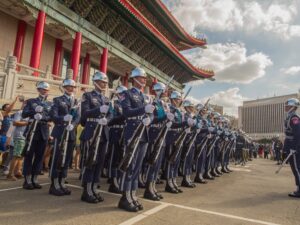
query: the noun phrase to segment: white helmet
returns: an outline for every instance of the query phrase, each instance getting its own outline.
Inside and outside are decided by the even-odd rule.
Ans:
[[[183,104],[184,107],[188,107],[192,106],[193,108],[194,104],[189,100],[185,100],[184,99]]]
[[[200,103],[199,102],[196,106],[197,111],[203,110],[204,109],[204,105]]]
[[[62,85],[63,87],[68,86],[76,87],[76,82],[74,80],[70,79],[64,79]]]
[[[181,93],[180,93],[177,91],[173,91],[170,96],[170,99],[181,99],[182,97]]]
[[[50,89],[50,85],[46,82],[44,81],[40,81],[42,82],[38,82],[36,85],[36,88],[39,89],[49,90]]]
[[[145,77],[146,79],[146,74],[145,70],[139,67],[135,67],[137,68],[133,69],[130,75],[130,78],[141,77]]]
[[[108,78],[106,74],[102,72],[96,72],[93,76],[92,80],[95,81],[102,81],[107,83],[108,82]]]
[[[116,89],[116,93],[118,94],[123,93],[123,92],[128,90],[127,87],[126,87],[122,85],[118,86]]]
[[[291,98],[289,99],[285,102],[285,106],[290,106],[299,107],[300,105],[299,100],[295,98]]]
[[[153,90],[156,91],[163,91],[163,93],[166,89],[166,85],[160,82],[158,82],[153,86]]]

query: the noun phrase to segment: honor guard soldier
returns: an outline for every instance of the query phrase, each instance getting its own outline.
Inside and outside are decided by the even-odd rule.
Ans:
[[[22,118],[29,118],[29,122],[30,122],[25,131],[25,134],[27,143],[26,143],[23,151],[24,155],[23,173],[25,180],[22,188],[29,190],[36,189],[42,189],[41,185],[37,181],[37,177],[40,173],[42,168],[43,157],[49,136],[49,128],[48,123],[50,120],[49,112],[51,107],[51,103],[47,101],[47,98],[50,87],[48,83],[42,81],[37,83],[37,88],[39,95],[37,98],[28,99],[25,104],[22,114]]]
[[[195,146],[196,144],[196,153],[194,159],[195,159],[196,167],[196,175],[194,181],[194,182],[199,183],[206,184],[207,182],[203,177],[205,170],[205,165],[207,149],[208,137],[208,124],[206,119],[205,119],[207,115],[206,112],[206,107],[202,104],[200,103],[196,105],[196,110],[198,111],[198,115],[196,115],[197,125],[198,127],[198,124],[202,124],[200,133],[197,135]]]
[[[118,166],[124,153],[123,142],[124,138],[123,137],[123,133],[125,122],[125,118],[122,111],[121,101],[122,93],[128,90],[125,86],[118,86],[116,90],[117,99],[114,102],[112,109],[112,118],[108,124],[109,128],[109,152],[108,175],[109,179],[111,183],[108,191],[114,193],[120,193],[119,184],[120,173],[118,170]]]
[[[183,179],[181,185],[181,186],[191,188],[193,188],[197,186],[192,182],[191,178],[192,172],[193,159],[195,147],[194,142],[193,140],[197,132],[195,127],[197,121],[193,118],[194,116],[194,104],[189,100],[184,100],[183,105],[184,108],[186,112],[184,115],[185,121],[187,121],[187,124],[191,131],[187,136],[184,142],[184,146],[185,152],[184,150],[182,156],[183,166],[182,164]]]
[[[164,155],[164,151],[165,133],[168,130],[164,130],[164,126],[170,127],[174,118],[174,114],[170,113],[164,106],[167,105],[159,98],[165,97],[167,92],[166,91],[166,85],[158,81],[153,87],[153,91],[155,92],[156,97],[154,100],[155,109],[153,114],[154,118],[150,126],[148,134],[149,134],[149,143],[147,151],[149,156],[147,165],[146,174],[146,188],[144,194],[144,198],[155,201],[158,201],[164,197],[156,191],[155,187],[156,183],[159,173]],[[169,122],[166,124],[165,122],[167,118]],[[156,155],[151,157],[154,153]]]
[[[290,197],[293,197],[300,198],[300,117],[296,112],[297,109],[300,105],[299,100],[294,98],[291,98],[286,101],[285,106],[285,111],[287,114],[284,124],[285,134],[284,148],[283,149],[285,153],[290,154],[289,158],[289,162],[290,166],[295,178],[295,182],[297,187],[295,191],[289,194]]]
[[[124,160],[122,165],[126,165],[127,169],[121,174],[120,189],[122,192],[122,196],[119,202],[118,207],[127,211],[136,212],[143,209],[143,206],[138,202],[136,194],[138,187],[138,179],[147,148],[148,142],[147,132],[145,128],[149,126],[151,122],[149,116],[145,116],[145,114],[151,115],[155,108],[152,104],[145,104],[145,98],[141,90],[146,86],[146,72],[141,68],[135,68],[131,73],[130,77],[133,86],[130,90],[123,92],[121,104],[122,106],[123,114],[126,118],[126,125],[124,129],[125,146],[125,154],[124,159],[128,156],[130,160],[125,162]],[[130,146],[131,140],[132,138],[134,146]],[[136,132],[138,128],[139,133]]]
[[[100,173],[103,167],[105,159],[107,140],[105,129],[107,129],[107,118],[106,118],[109,108],[109,99],[104,96],[107,87],[108,79],[106,74],[102,72],[96,72],[92,78],[95,88],[93,91],[84,93],[82,97],[81,108],[81,123],[84,127],[81,135],[80,140],[84,142],[84,147],[85,159],[82,176],[82,184],[84,188],[81,198],[81,200],[89,203],[96,203],[101,202],[104,200],[97,189],[100,179]]]
[[[180,161],[180,153],[174,160],[174,162],[170,162],[170,158],[178,146],[174,146],[175,143],[182,131],[183,123],[183,115],[179,108],[181,104],[182,100],[182,98],[181,94],[177,91],[173,91],[170,96],[171,105],[170,106],[170,112],[174,114],[174,120],[171,127],[168,132],[166,138],[166,151],[165,149],[166,158],[165,156],[166,161],[166,165],[165,172],[166,181],[165,191],[173,194],[182,193],[182,191],[178,186],[176,182],[176,178],[178,174],[178,169]]]
[[[54,127],[51,135],[54,139],[54,148],[51,165],[50,171],[51,185],[49,190],[49,194],[57,196],[70,195],[71,191],[65,186],[65,179],[67,175],[68,168],[72,157],[75,146],[76,137],[74,128],[79,121],[78,109],[77,102],[74,96],[76,85],[75,81],[71,79],[66,79],[62,81],[62,86],[64,93],[62,96],[54,98],[50,113],[50,117],[54,123]]]

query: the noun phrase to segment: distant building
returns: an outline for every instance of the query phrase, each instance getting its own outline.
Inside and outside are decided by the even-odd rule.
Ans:
[[[283,134],[284,130],[283,124],[285,113],[284,108],[284,104],[287,99],[292,98],[298,98],[298,94],[291,94],[289,95],[279,96],[268,98],[246,101],[243,102],[243,106],[240,106],[238,110],[238,127],[245,131],[254,139],[269,138],[275,137],[276,135],[280,135],[281,139],[285,135]]]
[[[221,113],[219,114],[223,115],[223,106],[210,104],[210,105],[214,110],[216,112]]]

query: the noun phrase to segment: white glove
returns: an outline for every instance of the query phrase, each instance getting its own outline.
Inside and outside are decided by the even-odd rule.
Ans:
[[[186,128],[185,131],[187,134],[191,133],[191,131],[190,127],[188,128]]]
[[[39,113],[43,112],[43,107],[39,105],[35,107],[35,112]]]
[[[109,110],[109,106],[107,105],[101,105],[100,108],[100,112],[103,114],[107,114],[108,110]]]
[[[74,129],[74,125],[73,124],[69,124],[68,126],[67,124],[66,130],[68,131],[72,131]]]
[[[201,129],[197,129],[196,132],[197,134],[200,133]]]
[[[175,117],[173,113],[168,112],[167,115],[168,120],[170,121],[174,121],[174,119]]]
[[[149,126],[151,122],[150,118],[148,117],[147,117],[142,120],[142,121],[145,126]]]
[[[227,138],[226,136],[225,141],[228,141],[228,137]]]
[[[208,127],[208,131],[211,133],[216,129],[213,127]]]
[[[66,122],[72,121],[73,117],[72,115],[68,114],[66,115],[65,115],[63,119],[64,119],[65,123]]]
[[[222,132],[223,131],[219,130],[217,132],[218,135],[222,134]]]
[[[166,128],[171,128],[172,124],[172,122],[170,120],[169,122],[167,122],[166,126],[168,127]]]
[[[98,123],[103,126],[107,125],[107,123],[108,123],[106,118],[102,118],[98,120],[100,121]]]
[[[145,107],[145,112],[150,114],[153,113],[153,112],[155,108],[156,107],[151,104],[147,104]]]
[[[290,154],[295,154],[296,152],[296,150],[290,149]]]
[[[34,116],[34,119],[38,121],[42,119],[42,115],[40,113],[36,113]]]
[[[188,126],[192,127],[193,126],[197,123],[196,122],[194,119],[190,118],[189,117],[187,121],[188,125]]]

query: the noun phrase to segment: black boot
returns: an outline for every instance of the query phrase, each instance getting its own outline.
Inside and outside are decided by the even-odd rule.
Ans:
[[[180,193],[178,191],[174,186],[172,182],[172,179],[168,179],[166,183],[165,191],[171,193],[176,194]]]
[[[298,191],[294,191],[296,192],[293,192],[287,195],[290,197],[299,198],[300,198],[300,192]]]
[[[172,181],[174,188],[179,192],[177,193],[182,193],[183,192],[178,186],[175,178],[173,178]]]
[[[225,167],[226,169],[229,173],[234,171],[228,168],[230,167],[227,166]]]
[[[84,184],[84,188],[83,192],[81,196],[81,200],[86,202],[89,203],[98,203],[98,200],[94,195],[92,191],[92,183],[90,182],[91,183]]]
[[[138,210],[139,210],[137,206],[133,204],[133,202],[131,198],[130,192],[123,192],[122,196],[118,204],[118,208],[131,212],[138,212]]]
[[[155,193],[152,186],[152,182],[147,182],[146,184],[146,188],[144,194],[144,198],[154,201],[159,201],[160,199]]]
[[[206,181],[205,181],[201,174],[197,173],[199,174],[196,174],[194,181],[196,183],[206,184],[208,182]]]
[[[142,204],[138,201],[138,199],[136,195],[136,191],[131,191],[131,197],[133,201],[133,203],[137,208],[138,206],[138,210],[143,210],[144,209]]]
[[[42,187],[37,181],[37,175],[33,175],[32,178],[32,184],[35,190],[36,189],[41,189]]]
[[[215,172],[216,170],[216,173],[220,176],[224,174],[222,173],[221,170],[218,169],[220,168],[216,168]]]
[[[98,189],[98,186],[95,182],[92,186],[92,192],[94,196],[95,196],[98,201],[99,202],[105,201],[103,200],[105,199],[101,196],[100,191],[96,190]]]
[[[210,174],[214,177],[220,177],[215,171],[215,169],[212,169]]]
[[[163,199],[163,196],[160,194],[158,192],[155,186],[156,186],[156,182],[154,181],[149,185],[152,185],[153,190],[155,194],[159,199]]]
[[[118,183],[116,178],[112,178],[111,181],[111,183],[109,187],[108,191],[112,193],[120,194],[122,193],[119,189]]]
[[[194,186],[188,181],[187,176],[184,176],[181,184],[182,187],[193,188]]]
[[[214,180],[214,177],[211,176],[209,172],[208,172],[204,174],[203,177],[204,179],[213,180]]]
[[[49,194],[52,195],[57,196],[61,196],[65,195],[64,191],[62,190],[58,180],[58,178],[55,178],[51,180],[51,184],[49,190]]]
[[[220,170],[224,173],[229,173],[229,171],[226,171],[228,170],[224,167]]]
[[[65,178],[60,178],[59,181],[60,186],[62,191],[63,191],[65,195],[71,195],[71,190],[69,190],[65,184]]]
[[[23,185],[23,189],[29,190],[33,190],[34,188],[33,183],[32,185],[31,177],[27,175],[26,177],[25,175],[25,179]]]

